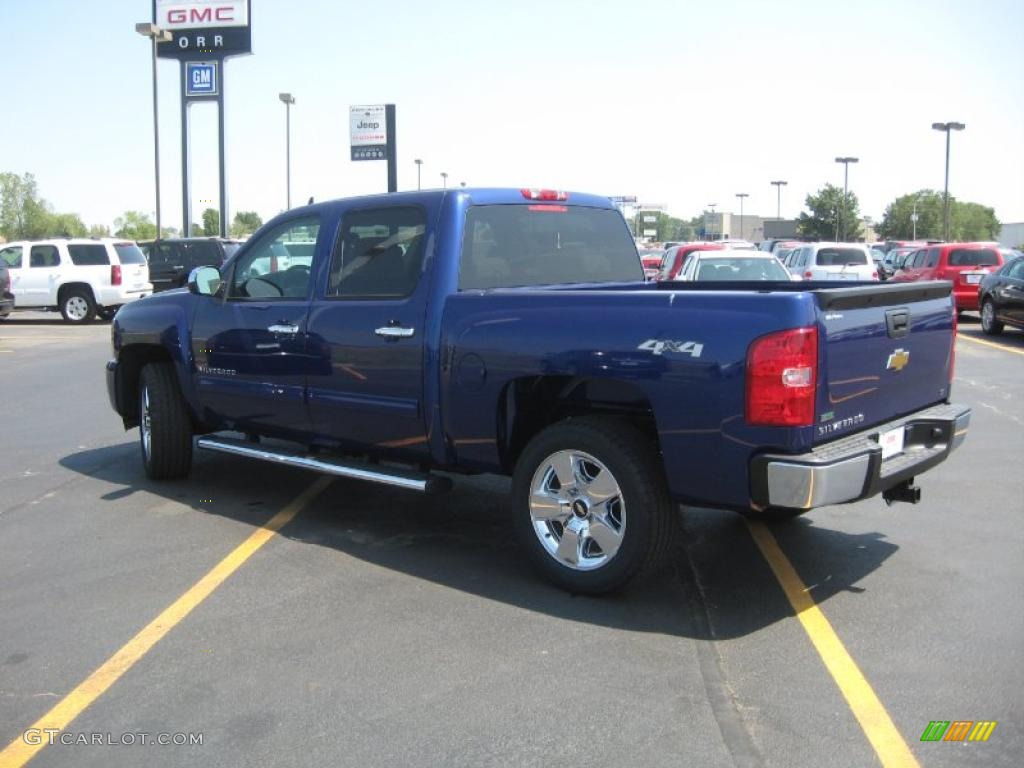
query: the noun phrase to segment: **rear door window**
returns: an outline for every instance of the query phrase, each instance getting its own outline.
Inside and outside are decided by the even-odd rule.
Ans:
[[[387,299],[404,298],[413,293],[419,281],[423,262],[426,215],[422,208],[410,206],[352,211],[344,215],[340,233],[332,254],[327,296],[336,298]]]
[[[868,259],[867,255],[863,250],[855,248],[827,247],[819,250],[817,254],[816,262],[818,266],[847,266],[864,265],[868,264]]]
[[[73,264],[77,266],[102,266],[109,265],[109,259],[105,245],[100,244],[69,244],[68,249],[69,255]]]
[[[60,257],[57,247],[52,245],[36,245],[31,247],[30,256],[30,268],[51,268],[60,266]]]
[[[212,266],[219,267],[221,263],[220,251],[216,243],[211,241],[179,243],[179,247],[184,255],[184,264],[192,268],[203,266]]]
[[[954,267],[994,266],[999,264],[999,254],[993,249],[954,249],[950,251],[948,259],[949,266]]]
[[[465,290],[577,283],[630,282],[643,280],[643,271],[636,247],[621,214],[615,210],[579,206],[507,204],[471,207],[467,213],[461,253],[459,288]]]

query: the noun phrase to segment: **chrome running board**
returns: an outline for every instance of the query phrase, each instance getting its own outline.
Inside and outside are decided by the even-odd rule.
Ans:
[[[326,474],[352,479],[361,480],[429,494],[450,490],[452,483],[449,478],[376,465],[365,462],[330,460],[301,453],[278,449],[271,450],[256,443],[227,437],[207,436],[198,438],[197,445],[200,449],[247,457],[287,466],[311,470]]]

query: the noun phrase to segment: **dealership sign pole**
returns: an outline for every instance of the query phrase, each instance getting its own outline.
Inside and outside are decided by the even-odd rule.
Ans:
[[[228,207],[225,162],[224,65],[227,58],[251,53],[251,0],[153,0],[154,23],[172,33],[172,40],[158,44],[157,55],[162,58],[176,59],[180,62],[181,94],[183,237],[191,235],[191,179],[189,109],[194,102],[215,101],[218,109],[218,135],[220,235],[226,238],[228,231]]]
[[[395,104],[384,105],[363,105],[350,107],[350,160],[355,161],[387,160],[387,189],[388,193],[397,191],[397,162]]]

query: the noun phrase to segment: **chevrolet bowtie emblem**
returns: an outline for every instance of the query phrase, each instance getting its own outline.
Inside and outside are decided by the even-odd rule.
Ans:
[[[886,366],[888,370],[894,370],[898,372],[902,370],[909,362],[910,357],[910,353],[903,349],[898,349],[889,355]]]

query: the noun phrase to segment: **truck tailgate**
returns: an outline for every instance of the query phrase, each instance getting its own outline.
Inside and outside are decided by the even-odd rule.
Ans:
[[[885,422],[948,399],[950,391],[955,317],[950,284],[945,281],[820,289],[816,294],[823,332],[814,443],[818,444]],[[900,450],[894,444],[888,450]]]

